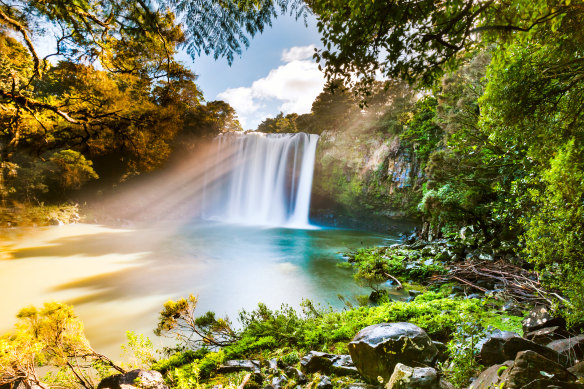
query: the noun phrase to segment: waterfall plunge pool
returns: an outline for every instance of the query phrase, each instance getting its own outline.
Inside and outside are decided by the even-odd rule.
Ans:
[[[322,229],[310,230],[243,226],[198,221],[187,224],[141,227],[129,229],[110,228],[96,225],[80,224],[20,231],[19,235],[0,242],[2,256],[0,262],[1,307],[0,330],[5,331],[11,328],[18,310],[27,305],[56,300],[72,304],[85,324],[88,337],[96,349],[116,358],[120,355],[120,345],[125,343],[125,331],[130,330],[147,335],[160,347],[160,341],[151,333],[156,325],[157,315],[165,301],[193,294],[199,297],[198,313],[202,314],[209,310],[228,316],[237,326],[237,314],[242,309],[254,309],[260,301],[274,310],[284,303],[297,308],[304,297],[339,310],[344,307],[338,294],[354,302],[354,295],[367,294],[371,291],[355,285],[352,270],[336,266],[344,250],[396,243],[398,236],[339,229]]]

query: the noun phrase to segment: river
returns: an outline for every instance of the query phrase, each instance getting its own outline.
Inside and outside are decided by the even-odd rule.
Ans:
[[[0,318],[0,331],[12,328],[18,310],[27,305],[56,300],[74,305],[76,312],[85,323],[86,333],[94,348],[116,359],[120,354],[120,345],[125,343],[125,331],[130,330],[148,335],[158,347],[162,344],[151,332],[156,327],[157,315],[165,301],[193,294],[198,296],[200,315],[211,309],[219,315],[228,315],[237,326],[237,313],[242,309],[253,309],[260,301],[275,309],[284,303],[297,307],[304,297],[339,310],[345,307],[338,294],[353,302],[356,295],[370,293],[354,283],[351,270],[337,266],[342,251],[362,247],[393,244],[398,236],[338,229],[306,229],[266,228],[198,221],[186,224],[166,224],[127,228],[117,228],[86,224],[79,224],[21,230],[4,231],[0,246],[0,306],[3,314]]]

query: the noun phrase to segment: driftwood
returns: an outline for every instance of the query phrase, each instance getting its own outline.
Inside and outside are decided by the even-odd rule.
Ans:
[[[383,275],[387,278],[391,279],[397,283],[397,285],[396,289],[399,290],[403,288],[403,286],[399,280],[397,278],[390,274],[386,272],[384,272]]]
[[[445,275],[440,275],[433,277],[432,282],[437,283],[442,283],[455,280],[481,292],[486,292],[488,290],[476,284],[480,281],[488,281],[499,285],[500,293],[507,299],[512,299],[519,303],[541,304],[550,305],[553,303],[553,297],[564,300],[554,292],[545,290],[541,284],[539,276],[536,272],[526,270],[502,260],[494,262],[490,261],[468,261],[451,265],[449,274]]]

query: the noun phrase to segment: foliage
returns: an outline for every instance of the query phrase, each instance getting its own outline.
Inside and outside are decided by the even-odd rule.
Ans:
[[[83,323],[74,315],[72,307],[58,303],[45,303],[43,307],[39,309],[32,306],[22,309],[17,316],[18,320],[14,332],[3,335],[0,339],[0,372],[0,383],[12,383],[21,379],[29,385],[33,384],[46,387],[40,380],[36,371],[36,366],[47,365],[57,368],[57,372],[47,377],[48,381],[59,381],[60,386],[75,388],[80,387],[91,389],[94,385],[90,367],[95,363],[122,371],[107,358],[95,352],[90,346],[83,332]]]
[[[149,369],[152,364],[157,360],[153,348],[152,340],[142,334],[137,334],[132,331],[127,331],[126,336],[128,341],[126,345],[121,346],[124,353],[126,362],[125,366],[128,370],[137,369]]]
[[[79,214],[80,208],[78,204],[72,204],[50,205],[41,204],[34,206],[18,207],[3,211],[0,215],[0,225],[5,226],[44,226],[52,223],[61,222],[67,224],[78,222],[82,220]]]
[[[311,302],[305,300],[301,312],[284,305],[278,310],[272,310],[261,303],[256,310],[240,313],[241,327],[237,334],[237,339],[222,348],[226,359],[248,358],[261,355],[265,356],[280,350],[294,350],[286,354],[288,359],[298,359],[297,354],[313,350],[332,351],[340,353],[346,352],[346,345],[360,329],[370,325],[385,322],[410,322],[419,326],[426,330],[430,336],[436,339],[449,340],[461,322],[470,315],[477,318],[477,322],[486,327],[500,316],[497,312],[487,310],[484,302],[476,299],[464,299],[448,297],[449,289],[421,294],[412,302],[391,301],[375,307],[361,307],[339,312],[315,307]],[[194,361],[201,369],[208,364],[204,360],[215,360],[215,355]],[[502,326],[504,330],[517,330],[518,323],[510,323],[506,326]],[[165,362],[165,370],[170,368],[169,362]],[[180,353],[180,361],[184,354]]]
[[[414,252],[386,247],[381,248],[361,249],[350,259],[357,270],[355,278],[359,283],[373,288],[377,290],[380,284],[392,278],[389,275],[407,280],[424,281],[436,274],[444,274],[448,271],[442,264],[436,263],[433,259],[429,258],[425,260],[418,257]]]
[[[148,1],[84,1],[79,3],[64,1],[18,1],[0,4],[0,46],[4,54],[0,60],[0,192],[4,206],[17,202],[35,202],[62,199],[72,190],[76,190],[89,180],[105,175],[117,182],[130,175],[151,171],[163,164],[182,139],[216,134],[221,131],[240,129],[233,108],[223,102],[201,104],[202,96],[194,83],[195,75],[174,59],[180,45],[185,43],[185,35],[170,9],[162,4]],[[50,29],[56,36],[55,52],[41,58],[35,42]],[[220,27],[199,25],[201,34],[215,34]],[[106,161],[107,169],[91,162],[96,160]],[[203,42],[191,42],[197,46]]]
[[[584,298],[582,294],[584,287],[584,268],[581,260],[584,254],[582,243],[584,236],[584,203],[584,161],[583,148],[571,140],[557,154],[551,161],[551,165],[542,175],[544,190],[532,189],[529,193],[536,206],[525,221],[526,231],[524,237],[526,253],[545,275],[544,279],[551,288],[559,288],[568,299],[561,302],[568,305],[567,313],[572,325],[582,325],[582,318],[580,314],[584,309]]]
[[[436,98],[432,96],[425,96],[416,102],[416,107],[412,117],[407,123],[403,132],[400,133],[400,139],[404,147],[414,149],[414,152],[421,165],[422,170],[429,159],[430,154],[434,152],[442,140],[444,135],[442,128],[435,123],[436,109],[438,102]]]
[[[349,81],[356,74],[372,81],[378,72],[390,77],[413,81],[418,80],[431,84],[460,59],[460,53],[490,41],[505,42],[511,39],[527,39],[538,29],[557,29],[565,15],[582,12],[580,5],[562,0],[543,0],[537,1],[515,0],[507,2],[453,1],[442,3],[430,0],[418,1],[370,1],[362,0],[347,2],[332,0],[309,0],[308,4],[317,17],[324,48],[317,55],[324,62],[327,75],[330,79],[339,77]]]
[[[487,331],[478,321],[477,315],[471,315],[462,319],[464,320],[457,329],[452,339],[448,344],[448,349],[450,357],[443,367],[442,371],[449,381],[456,387],[466,387],[472,377],[476,377],[482,370],[483,366],[477,362],[477,357],[480,352],[480,345],[479,340],[487,335]]]
[[[266,133],[295,133],[300,131],[297,127],[296,121],[299,115],[294,113],[285,115],[281,111],[276,117],[272,118],[267,118],[258,125],[256,131]]]
[[[193,57],[203,52],[207,54],[213,52],[215,58],[225,57],[231,65],[235,55],[241,55],[243,49],[249,46],[249,37],[264,32],[265,26],[271,26],[272,22],[278,15],[288,12],[297,18],[306,17],[306,8],[302,0],[226,0],[222,1],[206,0],[194,2],[186,0],[165,0],[185,20],[187,40],[186,48],[188,53]]]
[[[197,302],[197,298],[190,294],[189,297],[180,299],[176,301],[170,300],[164,304],[164,308],[159,315],[159,321],[157,327],[153,332],[158,336],[166,336],[175,337],[186,346],[193,347],[202,344],[216,346],[220,346],[228,344],[232,342],[236,336],[229,323],[226,319],[216,318],[214,312],[208,312],[202,316],[196,317],[195,313]]]

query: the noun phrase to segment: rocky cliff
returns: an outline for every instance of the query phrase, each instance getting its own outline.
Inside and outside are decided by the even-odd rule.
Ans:
[[[312,218],[320,222],[336,225],[342,224],[358,225],[364,222],[371,224],[385,224],[391,218],[415,217],[417,204],[420,200],[423,180],[423,171],[412,149],[403,146],[398,135],[384,133],[379,131],[354,129],[350,131],[324,131],[321,136],[317,150],[313,188],[312,207]]]

